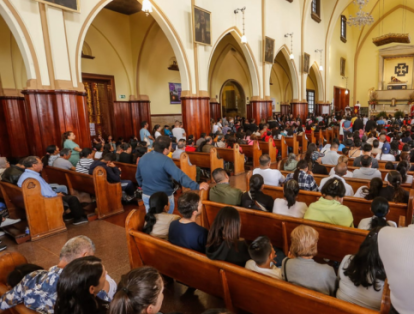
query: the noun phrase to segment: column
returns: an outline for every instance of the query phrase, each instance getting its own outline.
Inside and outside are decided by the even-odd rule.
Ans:
[[[257,124],[263,119],[267,121],[267,120],[272,119],[273,114],[272,109],[272,101],[270,100],[252,100],[251,99],[250,104],[252,107],[252,119],[255,119]]]
[[[211,101],[210,104],[210,118],[215,120],[216,121],[222,117],[221,108],[221,104],[215,101]]]
[[[302,123],[305,123],[306,120],[308,115],[308,105],[307,101],[303,100],[304,101],[292,101],[291,106],[291,113],[292,113],[294,118],[299,117],[301,118]]]
[[[288,103],[281,103],[280,106],[280,110],[282,115],[288,115],[290,112],[290,104]]]
[[[190,135],[194,135],[195,139],[198,139],[203,132],[210,133],[210,97],[181,97],[182,109],[182,118],[187,137]]]

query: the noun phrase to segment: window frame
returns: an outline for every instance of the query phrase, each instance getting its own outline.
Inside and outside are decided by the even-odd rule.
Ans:
[[[312,0],[311,5],[311,15],[312,19],[319,23],[321,22],[321,18],[320,15],[321,9],[320,0]],[[314,7],[315,5],[315,9],[314,11]]]
[[[346,43],[347,41],[347,19],[345,15],[341,15],[340,35],[340,38],[342,42]]]
[[[308,103],[308,112],[314,112],[315,107],[316,103],[315,101],[316,95],[316,94],[315,90],[307,89],[306,92],[306,99]],[[311,103],[309,102],[310,96],[311,93],[313,98],[313,102]],[[312,105],[312,109],[311,107]]]

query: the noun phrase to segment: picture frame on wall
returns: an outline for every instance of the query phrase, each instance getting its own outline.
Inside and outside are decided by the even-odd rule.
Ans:
[[[275,44],[275,40],[271,38],[266,36],[265,38],[264,53],[264,59],[265,63],[269,63],[272,64],[274,63],[274,56]]]
[[[341,57],[340,60],[340,74],[341,76],[345,76],[345,69],[346,63],[346,59]]]
[[[181,91],[182,91],[181,87],[181,83],[171,83],[170,81],[169,86],[170,104],[181,104]]]
[[[309,73],[310,67],[310,55],[306,53],[304,53],[303,60],[303,72],[305,73]]]
[[[35,0],[35,1],[59,8],[68,11],[80,13],[80,0]]]
[[[193,26],[194,42],[203,45],[207,45],[212,46],[211,40],[212,36],[211,35],[211,12],[196,6],[193,6]]]

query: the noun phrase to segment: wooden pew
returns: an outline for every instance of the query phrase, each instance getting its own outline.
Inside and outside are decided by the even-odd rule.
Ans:
[[[241,221],[241,238],[246,239],[249,243],[261,235],[268,236],[274,246],[282,248],[287,256],[290,245],[290,233],[298,226],[302,224],[309,225],[319,232],[318,249],[318,258],[326,258],[340,262],[347,254],[354,254],[358,251],[359,247],[365,239],[369,232],[365,230],[339,226],[297,218],[280,215],[272,213],[231,206],[237,209],[239,213]],[[209,229],[220,210],[228,205],[209,201],[203,201],[203,219],[204,227]]]
[[[131,268],[149,265],[154,267],[164,274],[192,287],[224,299],[227,309],[233,311],[238,308],[253,313],[324,313],[373,314],[379,312],[366,309],[350,303],[279,280],[271,278],[225,262],[210,260],[203,254],[187,249],[175,246],[164,240],[153,237],[141,232],[144,221],[145,212],[134,210],[128,215],[126,222],[126,234]],[[252,302],[252,296],[261,302]],[[383,296],[386,304],[387,296]],[[165,260],[171,261],[165,264]]]
[[[314,133],[314,140],[316,141],[312,143],[318,143],[318,146],[324,145],[324,141],[325,139],[321,129],[320,129],[318,133]]]
[[[244,165],[245,163],[245,155],[241,153],[240,152],[239,148],[239,144],[234,144],[234,145],[233,149],[217,148],[217,152],[219,156],[219,157],[227,162],[229,162],[233,163],[234,167],[234,175],[238,175],[244,173],[245,171]]]
[[[340,129],[339,127],[333,127],[333,134],[334,138],[338,138],[339,139],[340,137],[340,133],[339,135]]]
[[[212,173],[215,169],[219,168],[223,168],[224,170],[224,160],[219,158],[218,159],[217,149],[213,147],[212,149],[211,147],[210,153],[196,152],[186,152],[192,165],[199,166],[197,167],[204,168],[209,168],[211,172]],[[183,169],[182,170],[185,172]]]
[[[293,153],[296,155],[300,154],[299,153],[299,142],[295,133],[293,136],[294,137],[285,137],[285,140],[288,147],[292,147],[293,149]]]
[[[136,177],[137,165],[135,164],[131,164],[118,162],[114,162],[115,165],[120,169],[121,169],[121,179],[124,180],[129,180],[136,184],[137,184]]]
[[[303,153],[307,151],[308,141],[308,139],[305,133],[303,131],[303,134],[297,136],[297,140],[299,141],[301,149],[301,153]]]
[[[276,147],[273,146],[273,140],[271,137],[268,142],[260,141],[259,142],[260,149],[262,150],[263,154],[268,154],[272,163],[276,163],[277,156],[276,153]]]
[[[285,140],[283,136],[282,136],[280,140],[279,139],[275,140],[274,141],[276,145],[276,147],[281,153],[281,158],[284,158],[288,156],[288,148]]]
[[[57,196],[52,198],[46,198],[41,195],[41,186],[37,180],[29,178],[24,181],[21,188],[15,185],[0,181],[0,188],[11,218],[18,218],[23,219],[27,218],[27,223],[31,234],[28,236],[20,232],[15,225],[4,228],[4,231],[13,237],[18,244],[31,240],[34,241],[66,231],[66,226],[63,220],[64,209],[61,196]]]
[[[257,140],[256,139],[253,143],[253,145],[243,145],[245,144],[240,145],[246,157],[252,159],[253,165],[253,169],[260,167],[260,163],[259,159],[263,152],[262,151]]]
[[[43,169],[43,172],[45,176],[45,180],[50,183],[66,184],[68,188],[69,193],[73,195],[75,190],[95,195],[96,199],[96,209],[99,220],[116,214],[122,213],[124,211],[122,203],[122,192],[121,183],[109,183],[107,180],[106,170],[102,167],[98,167],[94,169],[93,175],[90,175],[48,166]]]

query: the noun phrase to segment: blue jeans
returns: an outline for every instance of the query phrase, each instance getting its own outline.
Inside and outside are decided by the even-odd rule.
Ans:
[[[170,207],[168,213],[171,214],[173,213],[175,206],[174,198],[174,194],[172,194],[172,195],[168,197],[170,205]],[[147,214],[149,210],[149,202],[150,196],[143,194],[142,197],[142,199],[144,203],[146,210]]]
[[[49,184],[50,186],[53,190],[53,191],[57,193],[61,193],[68,194],[68,189],[65,185],[61,185],[55,184],[51,183],[53,184]]]

